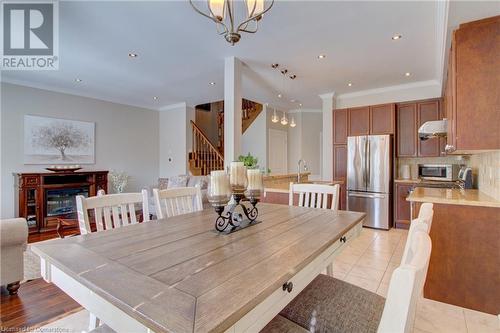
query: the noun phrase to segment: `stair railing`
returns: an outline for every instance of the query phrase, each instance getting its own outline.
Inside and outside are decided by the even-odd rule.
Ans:
[[[192,154],[191,158],[195,160],[195,166],[201,168],[201,175],[209,175],[211,171],[216,170],[224,170],[224,157],[210,141],[200,128],[191,120],[192,130]]]

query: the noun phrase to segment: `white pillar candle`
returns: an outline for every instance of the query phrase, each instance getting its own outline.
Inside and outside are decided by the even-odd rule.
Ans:
[[[247,185],[248,190],[261,190],[262,188],[262,175],[259,169],[251,169],[247,170],[248,186]]]
[[[246,185],[246,167],[245,167],[243,162],[231,162],[230,167],[230,183],[233,187],[244,188]]]
[[[227,176],[224,170],[217,170],[215,171],[211,171],[211,180],[210,178],[211,186],[210,195],[214,196],[218,196],[229,195],[230,191],[227,182]]]

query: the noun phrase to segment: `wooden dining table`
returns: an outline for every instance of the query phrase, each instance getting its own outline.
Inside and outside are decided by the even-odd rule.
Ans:
[[[52,282],[102,321],[118,332],[258,332],[322,271],[332,274],[331,265],[335,256],[354,238],[360,233],[364,213],[268,204],[258,204],[260,223],[229,234],[219,234],[214,228],[216,213],[210,209],[160,220],[155,220],[119,228],[31,245],[33,251],[40,256],[42,275],[46,281]]]

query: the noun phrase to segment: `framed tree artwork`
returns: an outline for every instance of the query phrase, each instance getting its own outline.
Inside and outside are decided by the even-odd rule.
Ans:
[[[95,123],[29,115],[24,115],[24,164],[91,164],[95,163]]]

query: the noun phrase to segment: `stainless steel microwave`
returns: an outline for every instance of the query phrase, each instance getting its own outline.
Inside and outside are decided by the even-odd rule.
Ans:
[[[458,179],[458,175],[461,168],[459,164],[418,164],[418,174],[419,178],[427,180],[448,181],[454,181]]]

